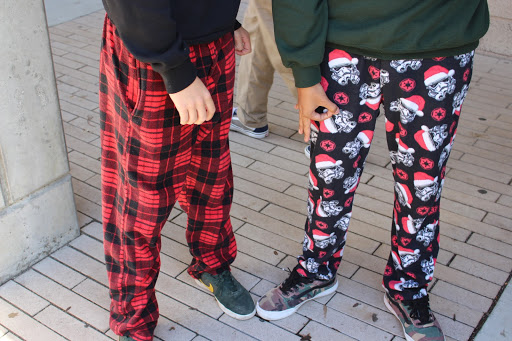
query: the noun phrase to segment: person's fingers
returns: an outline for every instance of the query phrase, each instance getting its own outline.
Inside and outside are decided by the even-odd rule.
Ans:
[[[311,121],[309,118],[305,117],[301,119],[303,128],[304,136],[304,141],[307,142],[309,141],[310,137],[311,125],[310,127]]]
[[[339,111],[339,109],[337,105],[331,101],[326,97],[325,98],[322,102],[322,106],[326,108],[331,114],[332,115],[337,114]]]
[[[329,111],[324,112],[326,113],[322,113],[312,112],[311,115],[311,120],[318,121],[323,121],[333,116],[333,113]]]
[[[185,108],[177,109],[178,110],[180,117],[180,124],[183,125],[187,124],[188,120],[189,122],[189,117],[188,110]]]
[[[203,102],[200,102],[196,107],[197,116],[197,120],[193,123],[197,125],[198,125],[204,122],[207,118],[206,106],[205,106]]]
[[[209,97],[206,101],[206,106],[207,116],[206,120],[208,121],[211,120],[214,115],[216,111],[215,105],[210,95]]]
[[[188,111],[189,118],[186,124],[194,124],[197,120],[197,109],[193,106],[189,108]]]

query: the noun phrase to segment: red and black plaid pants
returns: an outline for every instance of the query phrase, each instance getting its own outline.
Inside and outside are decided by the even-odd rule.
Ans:
[[[136,60],[124,45],[108,16],[104,27],[100,66],[100,95],[102,162],[102,200],[105,254],[110,287],[111,305],[110,327],[117,334],[130,336],[137,340],[151,340],[158,317],[158,307],[155,295],[155,285],[160,266],[161,230],[177,199],[188,216],[186,238],[193,258],[188,270],[190,275],[197,278],[203,272],[216,273],[229,267],[236,255],[236,244],[229,215],[233,192],[233,179],[228,139],[232,107],[235,66],[233,33],[229,33],[214,42],[190,47],[190,58],[197,68],[198,76],[209,89],[217,110],[212,120],[199,125],[180,125],[179,114],[167,93],[163,81],[150,65]]]

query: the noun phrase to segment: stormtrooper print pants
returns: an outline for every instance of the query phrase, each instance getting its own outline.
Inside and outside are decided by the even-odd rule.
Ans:
[[[384,60],[351,54],[345,51],[327,48],[321,67],[322,75],[321,84],[330,100],[337,104],[340,109],[339,114],[323,122],[311,122],[311,158],[309,179],[308,214],[302,255],[298,257],[300,266],[298,271],[304,276],[329,279],[336,274],[343,254],[354,196],[362,173],[372,140],[380,106],[385,109],[385,128],[394,181],[394,205],[391,226],[391,251],[384,271],[383,285],[394,298],[402,300],[418,299],[426,295],[428,285],[432,279],[439,248],[439,203],[445,175],[446,163],[452,147],[463,101],[466,96],[472,73],[473,52],[457,56],[408,60]]]

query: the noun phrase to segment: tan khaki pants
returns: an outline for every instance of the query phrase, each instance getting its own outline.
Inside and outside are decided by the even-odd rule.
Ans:
[[[272,85],[275,71],[279,73],[294,96],[297,97],[297,94],[291,69],[284,67],[277,49],[274,37],[274,28],[272,18],[272,11],[271,0],[251,0],[244,18],[243,26],[249,33],[251,37],[252,53],[245,56],[241,57],[238,73],[236,102],[238,103],[237,115],[242,123],[252,128],[261,128],[268,124],[267,117],[267,110],[268,94]]]

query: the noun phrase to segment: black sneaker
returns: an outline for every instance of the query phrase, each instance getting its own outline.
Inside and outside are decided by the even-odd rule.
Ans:
[[[212,292],[220,308],[228,315],[239,320],[245,320],[254,316],[256,311],[254,302],[248,291],[232,276],[231,272],[227,270],[217,275],[212,275],[208,273],[203,273],[200,280],[196,279],[197,284],[203,288],[206,287],[211,292]]]
[[[252,128],[245,125],[241,122],[237,116],[237,108],[234,108],[232,115],[232,122],[231,120],[230,130],[236,131],[251,137],[256,138],[260,138],[258,139],[264,138],[269,135],[269,131],[268,124],[260,128]]]
[[[295,268],[287,279],[278,287],[272,289],[263,296],[257,303],[257,312],[260,317],[267,320],[278,320],[289,316],[296,312],[302,305],[308,301],[334,293],[339,285],[335,276],[330,280],[320,280],[312,278],[303,277],[297,272]]]
[[[445,339],[439,323],[430,309],[428,296],[425,296],[419,299],[407,301],[394,300],[387,292],[384,297],[384,302],[386,306],[402,324],[404,335],[407,341],[444,341]]]

